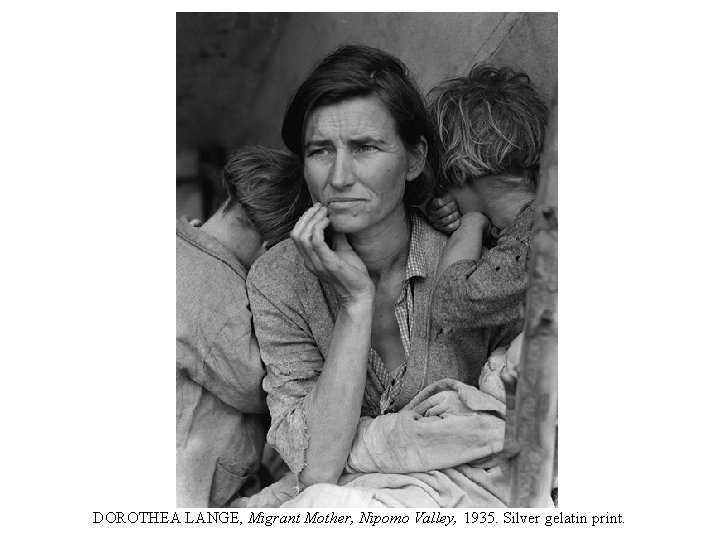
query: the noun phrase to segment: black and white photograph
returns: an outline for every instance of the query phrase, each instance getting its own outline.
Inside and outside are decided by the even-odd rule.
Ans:
[[[557,12],[427,13],[214,13],[177,13],[176,356],[176,505],[181,508],[449,508],[554,507],[558,505],[557,262],[558,203],[557,84]]]
[[[716,529],[717,366],[714,342],[718,322],[717,175],[713,166],[720,116],[717,19],[707,5],[691,0],[682,4],[534,2],[268,2],[257,4],[227,0],[107,3],[42,1],[7,5],[0,20],[2,50],[3,246],[0,349],[3,368],[2,538],[323,539],[478,537],[497,539],[706,538]]]

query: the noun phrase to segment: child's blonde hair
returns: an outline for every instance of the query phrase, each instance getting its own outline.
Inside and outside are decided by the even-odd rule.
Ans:
[[[544,141],[548,112],[547,107],[525,73],[514,71],[506,66],[500,69],[476,64],[467,76],[448,79],[430,91],[430,110],[436,124],[442,148],[440,184],[443,189],[453,185],[461,186],[468,178],[494,174],[509,173],[508,177],[521,177],[533,182],[538,167]]]

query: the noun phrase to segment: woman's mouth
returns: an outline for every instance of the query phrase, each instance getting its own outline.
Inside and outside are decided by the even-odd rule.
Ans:
[[[327,206],[331,206],[341,208],[345,206],[350,206],[363,201],[365,199],[357,198],[332,198],[327,201]]]

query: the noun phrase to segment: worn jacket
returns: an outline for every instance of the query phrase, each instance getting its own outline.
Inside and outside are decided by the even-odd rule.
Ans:
[[[268,394],[268,403],[272,419],[267,440],[277,449],[292,471],[298,474],[304,467],[308,439],[305,417],[305,398],[316,383],[329,349],[334,323],[339,307],[333,291],[321,282],[305,267],[301,255],[290,240],[283,241],[255,262],[248,278],[248,291],[263,362],[268,370],[263,385]],[[522,316],[519,309],[514,312],[518,315],[501,325],[481,323],[472,327],[457,327],[438,323],[434,314],[434,295],[437,279],[436,270],[446,239],[422,218],[417,225],[420,230],[416,231],[424,248],[428,271],[426,276],[417,280],[414,286],[413,328],[407,370],[395,402],[395,410],[401,409],[422,389],[434,381],[449,378],[473,385],[477,384],[480,371],[490,352],[499,346],[508,344],[522,329]]]
[[[246,270],[228,250],[212,237],[182,219],[176,223],[176,492],[178,507],[214,507],[224,505],[239,491],[248,476],[258,468],[263,450],[267,422],[265,394],[261,387],[264,370],[260,360],[258,345],[252,331],[251,318],[245,286]]]

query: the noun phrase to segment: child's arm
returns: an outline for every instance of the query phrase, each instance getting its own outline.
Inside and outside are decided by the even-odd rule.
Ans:
[[[466,260],[478,260],[481,255],[483,237],[489,228],[490,224],[488,219],[480,212],[470,212],[460,217],[460,225],[458,229],[450,235],[442,254],[436,275],[441,275],[450,266],[457,261]]]
[[[524,316],[524,304],[528,281],[526,263],[529,256],[534,220],[534,202],[520,212],[512,225],[503,230],[495,247],[486,252],[477,260],[465,260],[459,259],[444,268],[444,273],[440,274],[433,301],[433,316],[441,326],[464,327],[482,327],[497,326],[520,321]]]
[[[483,213],[484,211],[479,203],[478,197],[474,196],[472,188],[468,183],[462,186],[452,186],[445,195],[432,198],[426,206],[426,213],[429,221],[435,229],[447,235],[451,235],[459,228],[461,215],[477,212]]]

